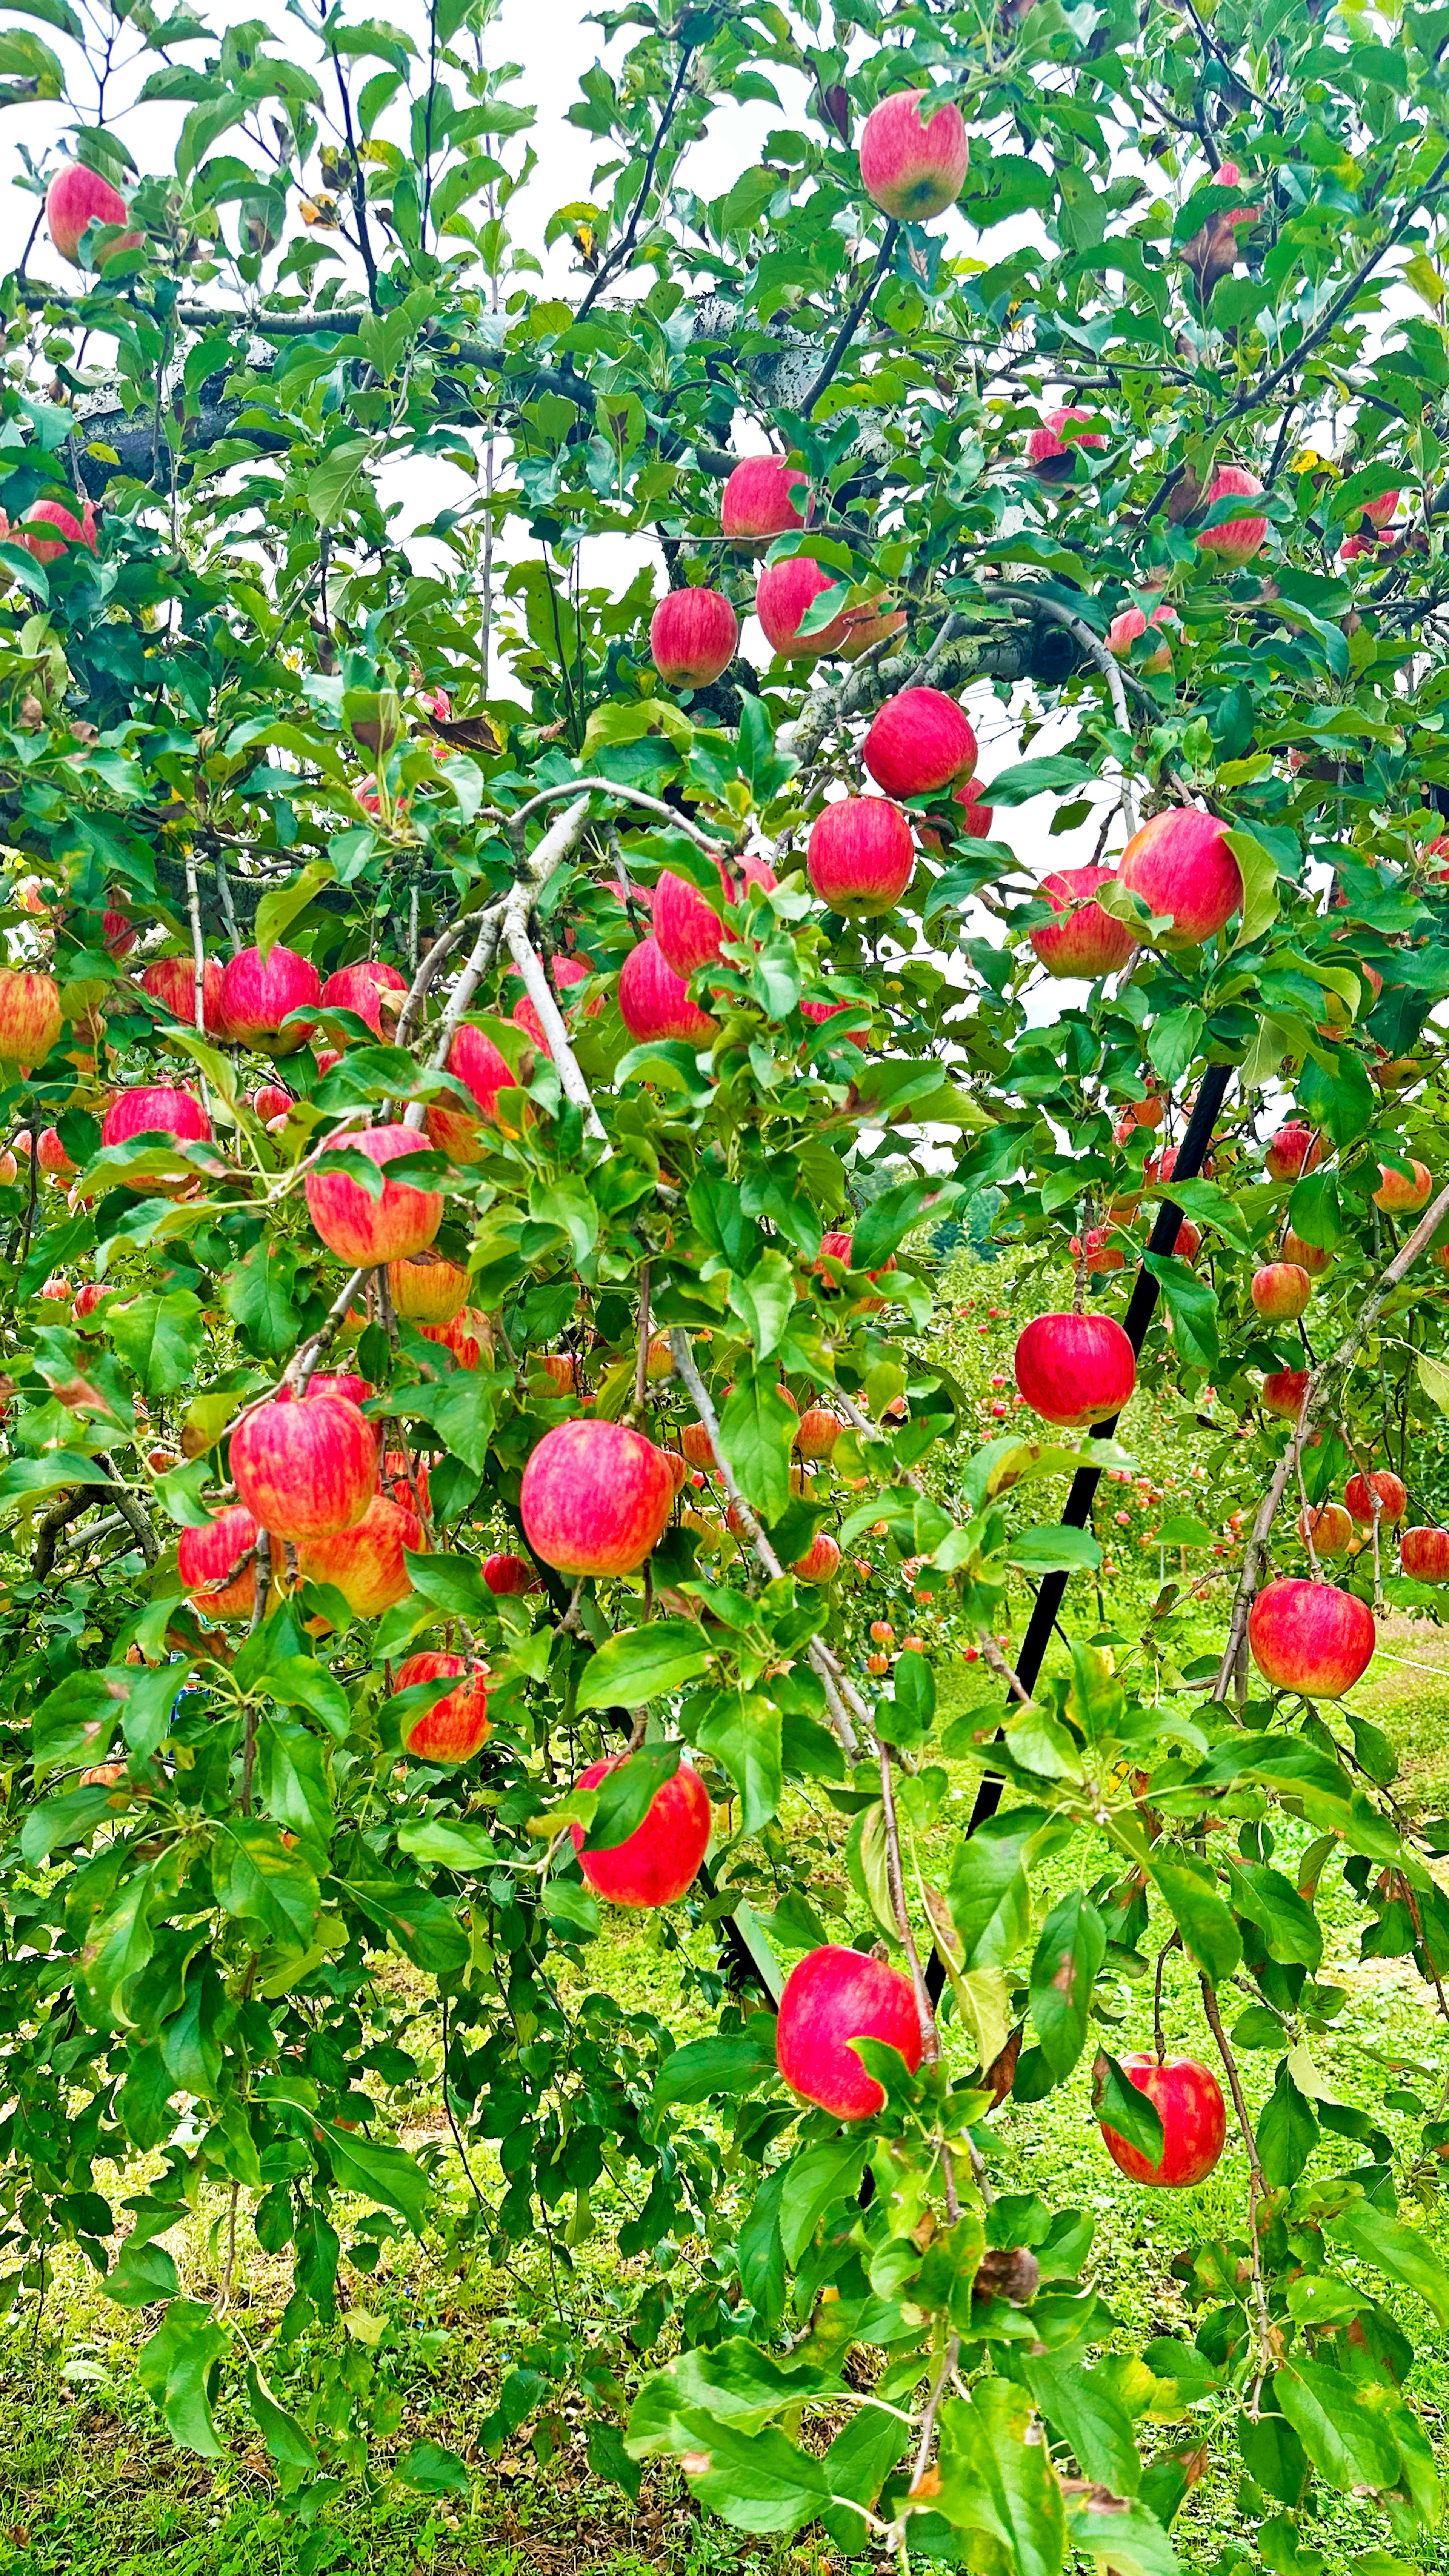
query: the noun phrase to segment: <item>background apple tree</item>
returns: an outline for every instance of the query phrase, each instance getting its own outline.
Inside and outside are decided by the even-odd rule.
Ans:
[[[1410,2339],[1425,2309],[1449,2325],[1449,2279],[1375,2121],[1314,2070],[1341,2005],[1320,1906],[1347,1905],[1364,1956],[1412,1962],[1446,2022],[1448,1830],[1400,1796],[1386,1738],[1341,1698],[1382,1601],[1431,1608],[1449,1559],[1419,1467],[1448,1394],[1437,1005],[1449,992],[1445,865],[1446,10],[1084,5],[627,8],[574,106],[578,188],[546,222],[553,293],[522,225],[530,107],[484,56],[485,0],[441,0],[403,25],[307,4],[215,34],[193,15],[9,0],[0,70],[31,243],[0,291],[3,1442],[3,2195],[6,2297],[33,2313],[70,2246],[149,2324],[138,2372],[178,2443],[207,2455],[247,2407],[313,2550],[341,2479],[387,2457],[399,2410],[385,2361],[339,2323],[339,2288],[411,2233],[569,2268],[602,2177],[630,2204],[609,2313],[537,2334],[483,2428],[497,2442],[539,2407],[583,2404],[594,2468],[631,2489],[655,2462],[736,2528],[1038,2576],[1074,2557],[1165,2576],[1174,2517],[1205,2456],[1236,2458],[1271,2565],[1294,2565],[1293,2515],[1355,2495],[1369,2542],[1403,2543],[1441,2509]],[[1179,2179],[1182,2122],[1220,2114],[1222,2238],[1184,2267],[1175,2319],[1136,2350],[1095,2284],[1089,2216],[1008,2184],[1012,2119],[1067,2086],[1090,2154]],[[1123,1632],[1092,1581],[1120,1448],[1086,1362],[1127,1332],[1139,1381],[1214,1433],[1213,1483],[1243,1514],[1242,1550]],[[946,1351],[928,1228],[991,1223],[1081,1404],[1012,1408],[987,1444]],[[588,1954],[631,1837],[698,1806],[712,1838],[663,1925],[708,1927],[681,1969],[708,2032],[686,2042],[592,1983]],[[776,2033],[784,1977],[820,1950],[884,1999],[874,2035],[821,2078],[831,1996]],[[606,1573],[543,1543],[524,1472],[548,1439],[554,1514],[627,1523]],[[1012,843],[1011,810],[1041,797],[1106,879],[1041,893],[1052,850]],[[298,1479],[342,1474],[360,1403],[370,1432],[350,1520],[299,1536]],[[183,2296],[167,2233],[197,2209],[214,2223],[216,2295]],[[885,1653],[871,1588],[908,1567],[922,1640]],[[864,730],[887,707],[895,861],[868,806]],[[274,2315],[233,2295],[249,2232],[290,2281]],[[267,1426],[282,1442],[277,1527],[246,1519]],[[449,2451],[422,2444],[399,2464],[425,2490],[467,2485]],[[134,166],[124,111],[140,96],[175,145]],[[693,980],[649,945],[661,876]],[[28,148],[34,101],[74,111],[61,153]],[[1024,1578],[1037,1601],[1012,1671],[997,1636]],[[722,193],[695,193],[700,156],[749,134]],[[937,1677],[971,1650],[970,1705],[938,1721]],[[1423,2174],[1449,2141],[1448,2094],[1421,2102]],[[959,708],[993,741],[974,798]],[[1160,865],[1109,871],[1142,824]],[[441,2062],[446,2132],[414,2117]],[[1223,903],[1194,929],[1205,848]],[[393,1129],[388,1181],[358,1137]]]

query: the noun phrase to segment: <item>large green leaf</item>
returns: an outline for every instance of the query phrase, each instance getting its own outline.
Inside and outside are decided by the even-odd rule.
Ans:
[[[690,1619],[666,1619],[614,1635],[591,1659],[579,1687],[575,1704],[580,1711],[617,1705],[629,1707],[674,1693],[709,1669],[710,1649],[698,1624]]]
[[[1100,1913],[1085,1895],[1075,1890],[1054,1907],[1043,1926],[1031,1967],[1030,1992],[1032,2014],[1045,2060],[1058,2082],[1072,2071],[1085,2044],[1096,1976],[1106,1954],[1107,1932]]]

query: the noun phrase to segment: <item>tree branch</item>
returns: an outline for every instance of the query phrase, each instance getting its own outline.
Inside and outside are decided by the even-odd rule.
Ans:
[[[864,286],[847,311],[823,364],[800,406],[802,417],[809,421],[818,402],[832,380],[874,295],[877,284],[893,255],[900,224],[893,218],[887,222],[885,234]]]
[[[623,237],[604,259],[575,316],[575,323],[583,321],[607,286],[627,267],[637,242],[639,224],[652,187],[658,161],[684,89],[695,48],[687,43],[682,49],[679,66],[646,157],[640,188]]]

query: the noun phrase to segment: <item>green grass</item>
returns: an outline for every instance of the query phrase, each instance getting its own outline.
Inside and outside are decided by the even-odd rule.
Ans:
[[[621,2264],[612,2239],[633,2201],[607,2182],[594,2195],[597,2232],[561,2273],[541,2243],[514,2248],[506,2273],[473,2256],[449,2268],[439,2247],[391,2243],[375,2277],[343,2273],[343,2310],[376,2346],[397,2398],[397,2422],[310,2532],[278,2512],[273,2472],[243,2417],[218,2408],[227,2455],[210,2463],[177,2452],[135,2384],[131,2364],[151,2322],[110,2305],[80,2258],[59,2267],[39,2320],[30,2296],[0,2333],[0,2576],[311,2576],[783,2576],[839,2576],[839,2556],[814,2536],[786,2545],[749,2541],[699,2517],[672,2468],[646,2475],[637,2506],[590,2475],[576,2411],[553,2448],[526,2422],[499,2458],[489,2458],[476,2433],[519,2349],[560,2300],[580,2341],[598,2341],[617,2289],[647,2277],[647,2259]],[[1192,2328],[1173,2259],[1243,2223],[1243,2170],[1235,2150],[1197,2192],[1158,2196],[1134,2190],[1102,2154],[1082,2074],[1054,2095],[999,2122],[995,2182],[1083,2207],[1095,2220],[1094,2274],[1129,2340]],[[1324,1890],[1330,1969],[1351,1995],[1318,2072],[1345,2099],[1375,2113],[1406,2157],[1417,2122],[1384,2106],[1396,2059],[1416,2066],[1436,2093],[1449,2069],[1449,2040],[1408,1962],[1358,1963],[1354,1911]],[[1420,1814],[1449,1809],[1449,1634],[1396,1619],[1356,1704],[1387,1728],[1401,1757],[1400,1795]],[[683,1960],[660,1924],[613,1915],[574,1981],[663,2016],[683,2038],[705,2025],[681,1971],[713,1956],[707,1932],[688,1933]],[[1228,2428],[1200,2421],[1192,2437],[1213,2436],[1214,2458],[1174,2526],[1181,2555],[1194,2570],[1296,2562],[1277,2538],[1258,2548],[1240,2502]],[[952,1327],[952,1364],[990,1399],[987,1378],[1009,1368],[1011,1276],[1007,1265],[967,1274],[976,1309]],[[1350,2501],[1296,2519],[1297,2576],[1364,2576],[1364,2556],[1387,2542],[1374,2513]],[[1166,1410],[1138,1400],[1126,1440],[1178,1509],[1216,1434],[1183,1435]],[[1136,1543],[1158,1516],[1132,1498],[1130,1530],[1111,1534],[1123,1571],[1105,1587],[1106,1617],[1125,1641],[1139,1630],[1156,1584],[1157,1553]],[[1406,2297],[1401,2318],[1419,2351],[1413,2391],[1449,2475],[1449,2339]],[[867,1609],[930,1633],[945,1707],[987,1699],[992,1687],[899,1582]],[[469,2497],[425,2498],[399,2485],[390,2466],[415,2441],[455,2449],[470,2467]],[[220,2273],[220,2197],[170,2241],[189,2295],[212,2296]],[[281,2266],[267,2263],[242,2227],[236,2313],[264,2339],[285,2293]],[[1202,2048],[1201,2008],[1179,1958],[1165,1984],[1168,2039]],[[1222,1636],[1223,1593],[1188,1602],[1185,1654]],[[1449,2548],[1434,2535],[1392,2555],[1398,2566],[1449,2572]],[[1124,1994],[1122,2046],[1146,2034],[1148,1999]],[[417,2106],[413,2139],[443,2134],[435,2087]],[[1243,1499],[1220,1475],[1199,1507],[1218,1520]],[[1260,2102],[1274,2060],[1244,2058],[1250,2101]],[[1431,2200],[1426,2221],[1449,2248],[1449,2221]],[[1002,1310],[983,1336],[975,1327],[993,1296]],[[498,2179],[485,2156],[475,2163],[484,2190]],[[1025,1597],[1012,1602],[1012,1628],[1020,1636]],[[347,2350],[345,2322],[329,2340]],[[459,2206],[467,2186],[453,2162]]]

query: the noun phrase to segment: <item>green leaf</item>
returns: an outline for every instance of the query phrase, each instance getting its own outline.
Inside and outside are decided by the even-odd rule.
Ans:
[[[1370,1078],[1361,1056],[1345,1043],[1338,1044],[1331,1071],[1311,1055],[1305,1057],[1296,1079],[1299,1103],[1307,1118],[1325,1130],[1337,1146],[1347,1147],[1374,1124],[1378,1107]]]
[[[1322,2364],[1298,2357],[1275,2372],[1270,2386],[1278,2406],[1299,2437],[1312,2464],[1330,2484],[1346,2494],[1357,2487],[1383,2491],[1396,2485],[1400,2473],[1398,2448],[1390,2431],[1360,2399],[1376,2394]]]
[[[722,1452],[744,1497],[769,1521],[782,1517],[790,1501],[790,1463],[798,1416],[780,1393],[772,1376],[751,1375],[734,1386],[719,1417]]]
[[[840,2202],[855,2200],[868,2154],[865,2140],[845,2138],[806,2148],[795,2155],[787,2166],[781,2195],[779,2221],[786,2263],[797,2266],[825,2213]]]
[[[1206,1028],[1206,1014],[1194,1004],[1162,1014],[1154,1023],[1147,1038],[1148,1058],[1161,1081],[1174,1085],[1191,1063],[1201,1047]]]
[[[303,1315],[290,1294],[297,1274],[297,1257],[289,1245],[274,1238],[263,1238],[227,1274],[222,1287],[222,1302],[228,1315],[238,1326],[247,1345],[262,1357],[275,1358],[291,1352],[300,1337]]]
[[[230,2339],[205,2305],[174,2299],[162,2324],[137,2357],[137,2374],[142,2386],[160,2410],[176,2444],[206,2458],[220,2458],[223,2449],[212,2420],[211,2403],[220,2362],[230,2349]]]
[[[767,1359],[780,1346],[793,1315],[796,1299],[793,1267],[783,1255],[773,1250],[765,1253],[747,1277],[731,1276],[729,1290],[731,1310],[743,1320],[758,1359]]]
[[[433,2205],[434,2195],[432,2182],[413,2158],[400,2148],[371,2139],[359,2131],[346,2131],[331,2124],[321,2123],[337,2185],[399,2213],[420,2238]]]
[[[1223,834],[1240,867],[1244,892],[1240,929],[1233,943],[1234,949],[1253,943],[1271,926],[1279,911],[1279,862],[1252,833],[1235,829]]]
[[[642,1745],[612,1768],[595,1788],[593,1817],[584,1834],[584,1849],[609,1851],[627,1841],[640,1827],[657,1792],[677,1771],[682,1751],[677,1741]]]
[[[575,1706],[581,1712],[613,1705],[631,1707],[675,1692],[708,1670],[711,1651],[697,1622],[685,1619],[666,1619],[612,1636],[591,1660],[577,1694]]]
[[[248,2362],[247,2387],[254,2415],[270,2456],[285,2470],[297,2475],[310,2475],[318,2469],[317,2451],[304,2428],[292,2414],[282,2407],[258,2372],[254,2362]]]
[[[1423,2232],[1361,2199],[1326,2221],[1326,2232],[1372,2266],[1416,2293],[1425,2301],[1443,2327],[1449,2328],[1449,2272]]]
[[[1235,1912],[1256,1924],[1262,1932],[1271,1958],[1316,1971],[1322,1958],[1322,1934],[1313,1909],[1281,1873],[1265,1865],[1230,1860],[1225,1864]]]
[[[1131,2081],[1115,2057],[1104,2050],[1098,2052],[1093,2071],[1092,2104],[1097,2118],[1155,2165],[1163,2156],[1164,2134],[1161,2117],[1154,2102]]]
[[[1059,1525],[1049,1525],[1022,1531],[1013,1536],[1006,1551],[1007,1563],[1032,1573],[1094,1571],[1102,1562],[1102,1547],[1090,1532]]]
[[[1023,1864],[1028,1847],[1046,1819],[1043,1809],[1022,1807],[989,1817],[958,1847],[948,1884],[950,1911],[962,1943],[966,1967],[1010,1964],[1028,1937],[1031,1921],[1030,1887]]]
[[[305,911],[318,891],[334,880],[335,870],[330,859],[311,860],[285,886],[269,889],[258,902],[255,917],[255,942],[265,958],[291,923]]]
[[[1173,1857],[1154,1858],[1151,1865],[1154,1884],[1168,1907],[1194,1965],[1216,1985],[1232,1975],[1241,1961],[1241,1943],[1231,1912],[1217,1892],[1213,1871],[1206,1863],[1181,1852]]]
[[[1074,1891],[1053,1908],[1042,1929],[1031,1968],[1030,1993],[1032,2015],[1047,2065],[1058,2082],[1070,2072],[1084,2048],[1096,1976],[1105,1956],[1108,1935],[1100,1913],[1080,1891]]]
[[[698,2104],[714,2098],[739,2099],[775,2075],[775,2026],[772,2014],[755,2013],[742,2033],[706,2036],[677,2048],[666,2058],[654,2084],[651,2100],[657,2108],[685,2103]]]
[[[1016,2571],[1016,2576],[1060,2576],[1066,2550],[1066,2518],[1062,2492],[1026,2390],[1000,2377],[981,2379],[966,2398],[949,2398],[940,2410],[939,2491],[933,2506],[955,2529],[984,2534],[995,2550],[981,2552],[980,2563]]]
[[[1049,754],[1015,764],[993,777],[986,792],[986,799],[992,807],[1015,808],[1046,794],[1061,795],[1089,784],[1094,774],[1086,763],[1068,754]]]
[[[1091,2557],[1099,2571],[1117,2576],[1180,2576],[1180,2564],[1169,2535],[1155,2514],[1140,2499],[1123,2500],[1120,2496],[1098,2493],[1073,2499],[1069,2508],[1069,2534],[1074,2550]]]
[[[160,2243],[137,2244],[129,2239],[103,2282],[105,2295],[119,2305],[138,2308],[176,2298],[180,2286],[174,2259]]]
[[[421,2441],[413,2444],[396,2465],[396,2475],[404,2484],[425,2495],[455,2494],[466,2498],[471,2490],[469,2473],[465,2463],[457,2454],[428,2441]]]
[[[779,1706],[758,1692],[720,1691],[692,1721],[700,1750],[719,1762],[729,1774],[740,1797],[739,1831],[745,1835],[758,1832],[777,1814],[783,1787],[783,1720]]]
[[[1134,2495],[1140,2482],[1141,2466],[1129,2416],[1100,2372],[1082,2368],[1078,2354],[1027,2359],[1024,2364],[1026,2383],[1042,2412],[1069,2443],[1084,2476],[1121,2497]]]
[[[713,2418],[705,2421],[699,2449],[686,2454],[690,2462],[685,2471],[691,2495],[733,2527],[758,2535],[791,2533],[816,2517],[829,2495],[822,2464],[772,2427],[751,2435]],[[708,2467],[694,2464],[707,2459]]]
[[[1273,2187],[1288,2186],[1299,2180],[1319,2139],[1319,2127],[1310,2102],[1297,2088],[1285,2062],[1279,2065],[1273,2094],[1255,2123],[1258,2151],[1266,2179]]]
[[[418,1861],[460,1872],[477,1872],[497,1865],[500,1855],[492,1832],[480,1822],[440,1816],[398,1826],[396,1838],[398,1848]]]
[[[1213,1368],[1220,1357],[1217,1298],[1209,1281],[1201,1277],[1181,1258],[1146,1251],[1143,1256],[1144,1266],[1159,1282],[1172,1324],[1174,1345],[1178,1358],[1188,1366]]]
[[[269,1820],[234,1815],[226,1820],[212,1847],[212,1874],[217,1901],[232,1915],[260,1927],[266,1935],[309,1945],[315,1925],[320,1901],[316,1874],[300,1850],[283,1844],[280,1829]]]

